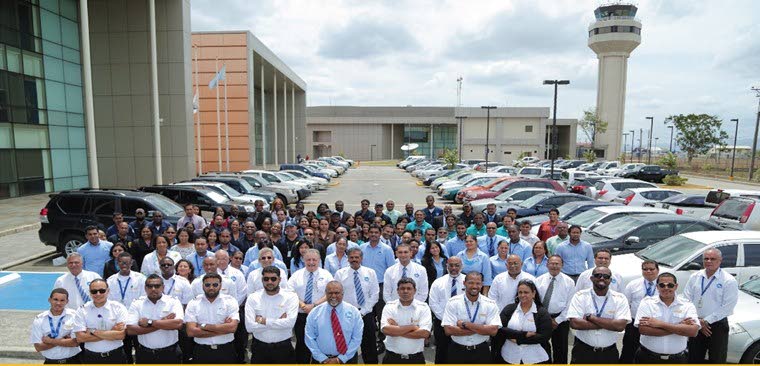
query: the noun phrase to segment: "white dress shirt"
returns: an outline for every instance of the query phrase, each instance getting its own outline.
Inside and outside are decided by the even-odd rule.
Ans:
[[[507,339],[501,349],[501,356],[507,363],[514,364],[533,364],[541,362],[548,361],[549,357],[545,349],[539,344],[525,344],[519,345]],[[519,305],[512,315],[507,324],[507,328],[514,330],[526,332],[537,332],[534,314],[537,313],[537,308],[534,302],[526,314],[524,313]]]
[[[494,325],[501,326],[500,312],[495,301],[485,296],[479,295],[478,300],[471,302],[467,299],[465,293],[451,298],[446,305],[442,322],[442,326],[457,326],[457,321],[460,320],[477,324]],[[478,345],[489,340],[489,336],[485,335],[474,334],[467,336],[451,336],[452,341],[464,346],[473,346]],[[470,310],[468,314],[466,302]],[[471,321],[474,316],[475,321]],[[478,310],[478,303],[480,306]]]
[[[221,288],[219,293],[231,296],[237,301],[238,296],[237,291],[237,287],[235,283],[230,279],[225,276],[222,276]],[[203,275],[199,276],[201,277],[196,277],[191,284],[191,288],[192,292],[194,298],[205,296],[203,288]]]
[[[161,275],[160,266],[158,260],[158,256],[155,250],[153,252],[149,253],[144,257],[140,271],[143,274],[147,277],[151,274]],[[182,255],[176,251],[167,250],[166,256],[172,259],[174,264],[175,264],[182,259]]]
[[[397,286],[398,282],[402,277],[404,268],[406,268],[406,276],[415,281],[417,292],[416,290],[415,299],[424,302],[426,302],[429,289],[426,269],[421,265],[410,261],[408,265],[405,267],[399,262],[390,267],[385,271],[384,276],[383,298],[385,302],[389,302],[398,299]]]
[[[450,274],[446,274],[434,281],[430,289],[429,296],[429,306],[437,319],[442,321],[446,305],[451,296],[452,278]],[[460,274],[455,278],[456,282],[456,295],[464,294],[465,290],[464,283],[465,274]]]
[[[123,276],[119,273],[114,274],[107,279],[107,283],[109,288],[108,300],[121,302],[125,307],[129,308],[133,301],[140,297],[145,295],[145,290],[144,286],[146,278],[144,274],[131,270],[128,276]]]
[[[520,239],[526,242],[532,247],[534,243],[540,240],[535,234],[531,233],[530,232],[527,236],[523,236],[522,234],[519,235]]]
[[[657,279],[653,280],[651,284],[647,284],[647,281],[642,277],[640,277],[627,284],[623,293],[626,297],[629,303],[631,310],[631,315],[632,319],[636,318],[637,311],[643,298],[650,296],[659,297],[659,292],[657,289]],[[647,285],[651,285],[650,293],[653,295],[647,295]]]
[[[732,314],[737,303],[738,297],[738,284],[734,277],[722,269],[719,269],[711,278],[707,278],[705,270],[701,270],[691,275],[684,291],[684,297],[690,301],[696,306],[699,317],[703,319],[710,324],[727,317]]]
[[[569,304],[575,292],[575,284],[572,278],[561,272],[556,277],[551,299],[549,304],[544,304],[547,308],[548,314],[561,314],[554,318],[558,324],[567,320],[567,312]],[[552,278],[551,273],[546,273],[536,278],[535,282],[541,299],[543,302],[547,291]]]
[[[432,320],[430,308],[427,304],[418,300],[414,299],[409,306],[403,306],[398,299],[387,303],[383,308],[380,325],[380,330],[389,325],[388,319],[393,319],[398,326],[415,325],[430,332],[432,328]],[[388,351],[403,355],[409,355],[423,352],[424,348],[425,339],[411,339],[398,336],[386,336],[384,343]]]
[[[237,269],[233,267],[228,265],[224,270],[218,268],[217,272],[224,277],[227,277],[235,283],[236,291],[236,299],[239,305],[242,305],[246,298],[248,294],[246,278],[242,272]]]
[[[363,316],[373,311],[373,308],[379,299],[379,285],[375,271],[368,267],[360,266],[357,271],[350,267],[343,268],[337,271],[334,278],[343,285],[344,293],[343,301],[347,302],[357,308]],[[357,272],[361,285],[364,298],[364,306],[359,306],[356,294],[356,288],[354,282],[354,272]]]
[[[65,308],[60,316],[54,316],[48,310],[37,315],[31,326],[30,343],[42,343],[43,336],[53,337],[50,324],[52,323],[54,329],[58,329],[58,333],[55,339],[61,339],[67,336],[71,338],[77,338],[73,331],[76,311],[72,309]],[[54,346],[53,348],[39,352],[46,359],[59,360],[66,359],[74,356],[82,351],[78,346],[72,347]]]
[[[314,272],[312,294],[312,304],[316,303],[321,298],[325,295],[325,288],[328,282],[334,279],[328,271],[318,267]],[[294,273],[288,281],[289,287],[297,294],[299,301],[305,301],[305,296],[310,272],[306,268],[302,268]],[[304,311],[299,308],[299,314]]]
[[[175,319],[184,319],[184,312],[182,305],[178,299],[172,296],[164,295],[154,303],[145,296],[134,301],[129,308],[126,325],[138,325],[140,318],[146,318],[149,320],[160,320],[172,313],[175,313]],[[152,349],[158,349],[170,346],[178,342],[178,330],[168,330],[160,329],[153,332],[137,336],[139,343],[143,346]]]
[[[567,314],[568,319],[576,318],[580,319],[584,318],[585,314],[592,314],[596,315],[601,311],[600,317],[611,319],[624,319],[628,322],[631,322],[630,309],[628,302],[623,294],[608,289],[606,297],[597,296],[593,289],[586,289],[575,294],[571,300]],[[575,330],[576,336],[582,341],[592,347],[608,347],[616,343],[621,333],[603,329],[597,330]],[[605,299],[607,302],[605,306]]]
[[[254,293],[264,289],[262,278],[262,273],[263,269],[261,267],[251,271],[248,275],[247,280],[247,288],[248,294]],[[288,283],[287,271],[281,268],[277,267],[280,272],[280,289],[286,291],[292,291]]]
[[[90,282],[96,279],[101,278],[99,274],[90,271],[82,270],[76,277],[80,282],[81,290],[76,286],[75,276],[70,273],[66,273],[57,278],[54,284],[53,288],[62,288],[67,290],[69,294],[69,300],[66,306],[68,308],[76,310],[90,300],[89,287]],[[86,294],[87,298],[83,300],[81,292]]]
[[[195,322],[199,326],[203,324],[223,324],[227,318],[239,321],[239,307],[235,298],[231,296],[220,293],[213,303],[208,300],[206,296],[199,296],[189,302],[185,311],[185,323]],[[234,333],[228,333],[222,335],[204,338],[198,337],[193,338],[196,343],[206,345],[216,345],[225,344],[233,341],[234,337]]]
[[[297,316],[299,307],[299,301],[297,295],[290,291],[284,291],[281,289],[276,295],[269,295],[263,290],[256,291],[248,296],[245,306],[245,323],[247,331],[253,334],[254,338],[262,342],[269,343],[275,343],[290,339],[293,331]],[[257,315],[266,318],[266,324],[261,324],[255,321]]]
[[[161,277],[164,283],[164,287],[163,294],[171,296],[177,299],[184,305],[188,304],[190,300],[191,300],[195,297],[191,288],[189,281],[185,278],[176,274],[168,279]]]
[[[524,279],[530,280],[535,282],[535,277],[527,272],[522,271],[514,278],[511,277],[508,272],[501,273],[494,278],[487,296],[495,301],[500,311],[507,305],[515,302],[516,295],[519,282]]]
[[[685,299],[676,296],[672,304],[669,306],[662,302],[659,296],[647,297],[642,300],[637,312],[634,324],[637,328],[641,318],[645,317],[654,318],[672,324],[677,324],[687,318],[691,318],[697,326],[700,326],[696,308],[692,303]],[[650,336],[642,334],[640,340],[641,345],[653,352],[664,354],[677,354],[685,350],[687,346],[688,337],[675,334],[671,334],[664,336]]]
[[[593,287],[592,283],[591,278],[594,268],[589,268],[580,274],[577,281],[575,290],[578,292],[585,289],[589,289]],[[617,292],[624,293],[625,287],[622,278],[619,274],[610,270],[612,276],[610,280],[609,289]]]
[[[118,323],[126,323],[127,317],[127,309],[120,302],[109,300],[101,307],[96,307],[92,301],[88,302],[83,306],[76,310],[73,332],[86,332],[90,330],[110,330]],[[89,351],[102,353],[110,351],[123,346],[123,340],[101,340],[94,342],[84,342],[84,348]]]

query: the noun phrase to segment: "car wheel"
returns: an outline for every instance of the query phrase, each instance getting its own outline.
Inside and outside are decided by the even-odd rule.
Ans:
[[[81,245],[85,243],[85,239],[78,235],[74,234],[71,235],[67,235],[63,241],[62,247],[61,247],[60,251],[66,258],[72,253],[76,252]]]
[[[744,354],[741,359],[740,363],[745,364],[760,364],[760,342],[757,342],[750,347]]]
[[[289,204],[287,199],[284,195],[277,193],[279,194],[276,194],[277,197],[282,200],[286,207]]]

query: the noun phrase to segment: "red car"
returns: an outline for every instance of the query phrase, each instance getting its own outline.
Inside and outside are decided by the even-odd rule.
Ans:
[[[552,189],[558,192],[565,192],[565,188],[557,181],[549,179],[520,179],[518,180],[509,180],[501,182],[488,189],[471,190],[465,193],[463,200],[468,202],[480,199],[494,198],[507,190],[518,188],[545,188]]]

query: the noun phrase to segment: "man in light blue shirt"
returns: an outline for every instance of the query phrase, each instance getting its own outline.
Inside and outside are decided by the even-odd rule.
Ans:
[[[509,244],[508,256],[513,254],[519,256],[523,262],[528,258],[532,256],[532,246],[524,240],[520,238],[519,228],[515,224],[509,225],[506,229],[508,236],[507,241]],[[497,246],[498,249],[498,243]]]
[[[448,257],[456,256],[460,252],[465,249],[465,244],[466,232],[467,228],[465,222],[459,221],[456,225],[456,237],[449,239],[446,243],[446,253]]]
[[[85,231],[86,233],[86,237],[88,241],[78,248],[77,252],[80,254],[83,262],[83,269],[99,274],[102,278],[105,263],[110,260],[110,251],[113,244],[103,241],[101,241],[98,235],[98,228],[95,226],[88,226]]]
[[[380,233],[380,228],[376,225],[372,225],[369,230],[369,241],[361,245],[360,247],[363,253],[363,265],[374,270],[375,271],[381,287],[383,282],[382,277],[387,269],[395,264],[395,258],[392,249],[387,245],[383,244],[379,241]]]
[[[207,257],[214,257],[214,253],[207,250],[208,246],[207,242],[205,238],[201,236],[195,239],[195,243],[194,244],[196,252],[189,255],[186,258],[189,262],[193,264],[195,277],[199,277],[203,274],[205,274],[203,267],[203,260]]]
[[[490,257],[496,254],[498,245],[501,241],[506,241],[507,238],[496,234],[497,228],[497,224],[493,222],[488,222],[486,225],[486,235],[478,237],[478,244],[479,250],[486,254]]]
[[[560,256],[563,260],[564,264],[562,272],[577,281],[578,276],[585,270],[595,267],[594,260],[594,255],[592,246],[588,243],[581,240],[582,228],[576,225],[572,225],[569,230],[569,240],[559,244],[555,250],[555,254]]]
[[[361,343],[364,325],[362,316],[357,308],[350,304],[343,301],[343,285],[338,281],[331,281],[326,284],[325,294],[327,301],[314,308],[308,315],[306,320],[305,343],[311,352],[314,363],[347,363],[356,364],[358,359],[357,352]]]
[[[467,228],[466,234],[476,236],[476,237],[486,235],[486,227],[484,223],[486,217],[480,212],[475,214],[473,221],[469,228]]]

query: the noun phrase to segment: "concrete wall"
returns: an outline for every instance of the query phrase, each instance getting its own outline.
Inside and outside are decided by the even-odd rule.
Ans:
[[[107,0],[89,0],[89,11],[93,80],[94,106],[100,187],[131,187],[155,183],[150,87],[150,66],[149,29],[147,1]],[[170,182],[186,179],[193,175],[192,112],[192,96],[190,74],[190,0],[156,0],[156,11],[160,116],[163,120],[161,131],[163,182]]]

